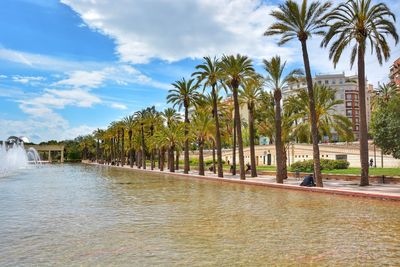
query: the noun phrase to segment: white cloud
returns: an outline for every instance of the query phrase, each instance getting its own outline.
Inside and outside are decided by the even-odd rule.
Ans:
[[[23,84],[34,83],[46,80],[46,78],[41,76],[28,76],[14,75],[13,77],[12,75],[12,80],[15,82]]]
[[[126,110],[128,108],[125,104],[117,103],[110,103],[110,106],[113,108],[122,110]]]
[[[206,55],[216,55],[238,53],[246,54],[258,61],[262,58],[268,58],[274,55],[279,54],[290,63],[302,64],[302,57],[299,43],[295,41],[284,47],[277,47],[276,38],[264,37],[263,33],[274,20],[269,14],[276,6],[261,0],[197,0],[143,1],[137,0],[113,1],[109,0],[97,1],[61,0],[68,5],[81,16],[85,24],[89,27],[113,38],[116,43],[116,51],[122,61],[136,63],[146,63],[153,59],[160,59],[170,61],[176,61],[187,58],[200,58]],[[328,51],[319,47],[320,39],[309,39],[309,51],[313,72],[319,73],[338,72],[355,73],[355,70],[350,70],[348,56],[344,55],[336,70],[328,58]],[[376,58],[367,55],[366,63],[368,79],[375,84],[387,76],[389,63],[385,64],[381,67],[376,65]],[[400,9],[400,2],[396,0],[385,0],[394,13]],[[400,56],[400,51],[392,46],[392,61],[396,56]],[[399,30],[400,22],[396,22]]]
[[[169,61],[175,61],[186,58],[200,58],[205,55],[219,55],[225,53],[243,53],[255,58],[269,57],[277,53],[287,55],[293,54],[289,49],[279,47],[262,35],[266,28],[272,21],[269,14],[274,6],[268,6],[260,0],[222,0],[218,1],[210,0],[199,0],[183,1],[179,0],[163,1],[142,1],[138,0],[130,1],[93,1],[61,0],[80,14],[86,25],[115,39],[117,45],[116,50],[123,61],[135,63],[145,63],[154,58],[158,58]]]
[[[68,73],[68,78],[62,80],[55,83],[53,84],[56,86],[71,86],[75,88],[95,88],[100,86],[106,78],[106,72],[102,71],[86,71],[78,70],[80,71],[75,71]]]

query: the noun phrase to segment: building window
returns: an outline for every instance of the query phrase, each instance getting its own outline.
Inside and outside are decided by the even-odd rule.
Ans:
[[[325,80],[325,84],[329,84],[329,80]]]
[[[343,80],[341,80],[340,79],[339,84],[343,84]]]
[[[359,97],[357,93],[356,95],[354,95],[355,100],[359,100]]]
[[[355,131],[359,131],[359,126],[357,125],[355,125]]]
[[[346,116],[350,116],[351,117],[353,115],[352,110],[346,110]]]
[[[354,105],[355,107],[359,107],[359,102],[358,101],[354,101]]]
[[[352,99],[352,95],[350,94],[346,94],[346,100],[351,100]]]
[[[359,110],[355,110],[355,115],[358,116],[359,116]]]
[[[321,85],[323,83],[321,81],[317,81],[319,82],[317,83]]]
[[[336,81],[334,80],[332,80],[332,84],[336,84]]]
[[[347,108],[352,107],[352,102],[350,101],[346,101],[346,107],[349,107]]]

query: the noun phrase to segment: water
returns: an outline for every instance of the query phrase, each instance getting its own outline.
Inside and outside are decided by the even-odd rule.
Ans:
[[[77,165],[49,165],[37,169],[20,171],[16,175],[0,178],[0,266],[82,266],[92,265],[99,266],[284,266],[395,266],[400,264],[400,203],[320,194],[315,194],[190,179],[147,175],[104,167]]]
[[[18,170],[28,168],[30,164],[40,164],[40,157],[38,153],[34,148],[30,148],[25,150],[23,143],[18,144],[14,143],[9,145],[4,144],[0,144],[0,177],[4,176],[9,175]]]

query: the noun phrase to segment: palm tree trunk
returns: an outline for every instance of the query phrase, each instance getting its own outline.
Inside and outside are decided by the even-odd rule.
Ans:
[[[369,166],[368,161],[369,157],[368,152],[369,154],[368,147],[368,133],[366,116],[366,112],[365,89],[366,89],[365,82],[365,67],[364,48],[363,50],[364,45],[359,43],[358,50],[358,88],[359,92],[360,114],[360,124],[359,133],[360,151],[361,169],[361,173],[360,186],[365,186],[369,185]]]
[[[146,169],[146,156],[145,145],[144,128],[143,123],[141,126],[141,131],[142,139],[141,137],[142,153],[142,161],[143,169]]]
[[[124,142],[124,128],[121,128],[121,166],[124,166],[125,164],[125,157]]]
[[[165,156],[164,152],[164,148],[162,148],[160,149],[159,160],[159,165],[158,167],[160,171],[164,171],[164,156]]]
[[[313,148],[314,171],[314,175],[316,180],[316,185],[319,187],[323,187],[321,172],[320,161],[319,144],[318,146],[319,141],[319,137],[318,133],[316,113],[312,79],[307,48],[306,44],[306,40],[302,40],[301,43],[302,47],[302,51],[304,64],[307,83],[309,101],[309,105],[311,121],[311,128]]]
[[[131,147],[130,149],[130,154],[129,152],[130,162],[130,167],[133,168],[133,167],[134,161],[133,163],[134,159],[134,153],[135,153],[133,149]]]
[[[255,156],[255,145],[254,138],[255,140],[254,125],[254,106],[252,105],[248,105],[248,109],[249,115],[248,114],[249,124],[249,128],[250,148],[251,168],[251,176],[253,177],[257,177],[256,157]]]
[[[154,160],[154,149],[151,149],[150,158],[151,164],[150,168],[151,166],[151,170],[154,170],[155,163]]]
[[[176,163],[175,169],[178,170],[179,170],[179,161],[180,155],[179,150],[176,150],[176,158],[175,165]]]
[[[234,118],[233,135],[233,143],[232,166],[232,175],[236,175],[236,143],[237,139],[236,132],[237,134],[236,125],[237,123],[235,117],[236,117],[234,114]]]
[[[216,128],[216,133],[215,138],[216,138],[217,158],[218,177],[223,177],[223,173],[222,156],[221,136],[220,131],[219,121],[218,112],[217,99],[218,97],[216,92],[215,85],[213,85],[212,88],[213,108],[213,115],[215,120]],[[214,167],[214,174],[215,172],[215,165]]]
[[[279,183],[283,183],[284,175],[284,168],[283,149],[284,151],[282,140],[282,130],[281,109],[281,92],[279,89],[275,89],[274,93],[275,105],[275,126],[276,130],[275,137],[276,162],[277,171],[276,182]]]
[[[282,150],[283,160],[282,165],[283,165],[282,169],[283,179],[287,179],[287,153],[286,153],[287,151],[285,145],[282,146],[283,152]]]
[[[184,152],[184,173],[187,174],[188,174],[190,169],[189,162],[189,139],[188,141],[189,128],[188,109],[188,105],[185,105],[185,133]]]
[[[213,159],[212,166],[213,172],[215,175],[216,171],[216,152],[215,154],[216,150],[215,152],[216,149],[214,139],[212,142],[212,161]]]
[[[238,94],[238,89],[237,87],[233,87],[234,106],[235,112],[235,117],[237,133],[237,137],[239,154],[240,177],[241,180],[245,180],[245,167],[244,162],[243,143],[241,127],[241,123],[239,107]]]
[[[175,172],[174,165],[174,151],[175,147],[173,146],[171,146],[169,150],[170,166],[170,172]]]
[[[204,141],[200,140],[202,141],[199,141],[199,175],[203,175],[204,177],[204,171],[205,173],[204,166],[204,157],[203,153],[204,145]]]

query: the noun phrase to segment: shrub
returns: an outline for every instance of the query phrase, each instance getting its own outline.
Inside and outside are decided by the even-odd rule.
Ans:
[[[321,170],[346,169],[349,167],[349,162],[345,160],[335,160],[321,159],[320,164],[321,162]],[[307,160],[303,161],[299,161],[294,163],[290,166],[290,170],[293,171],[308,172],[312,172],[313,170],[313,160]]]

